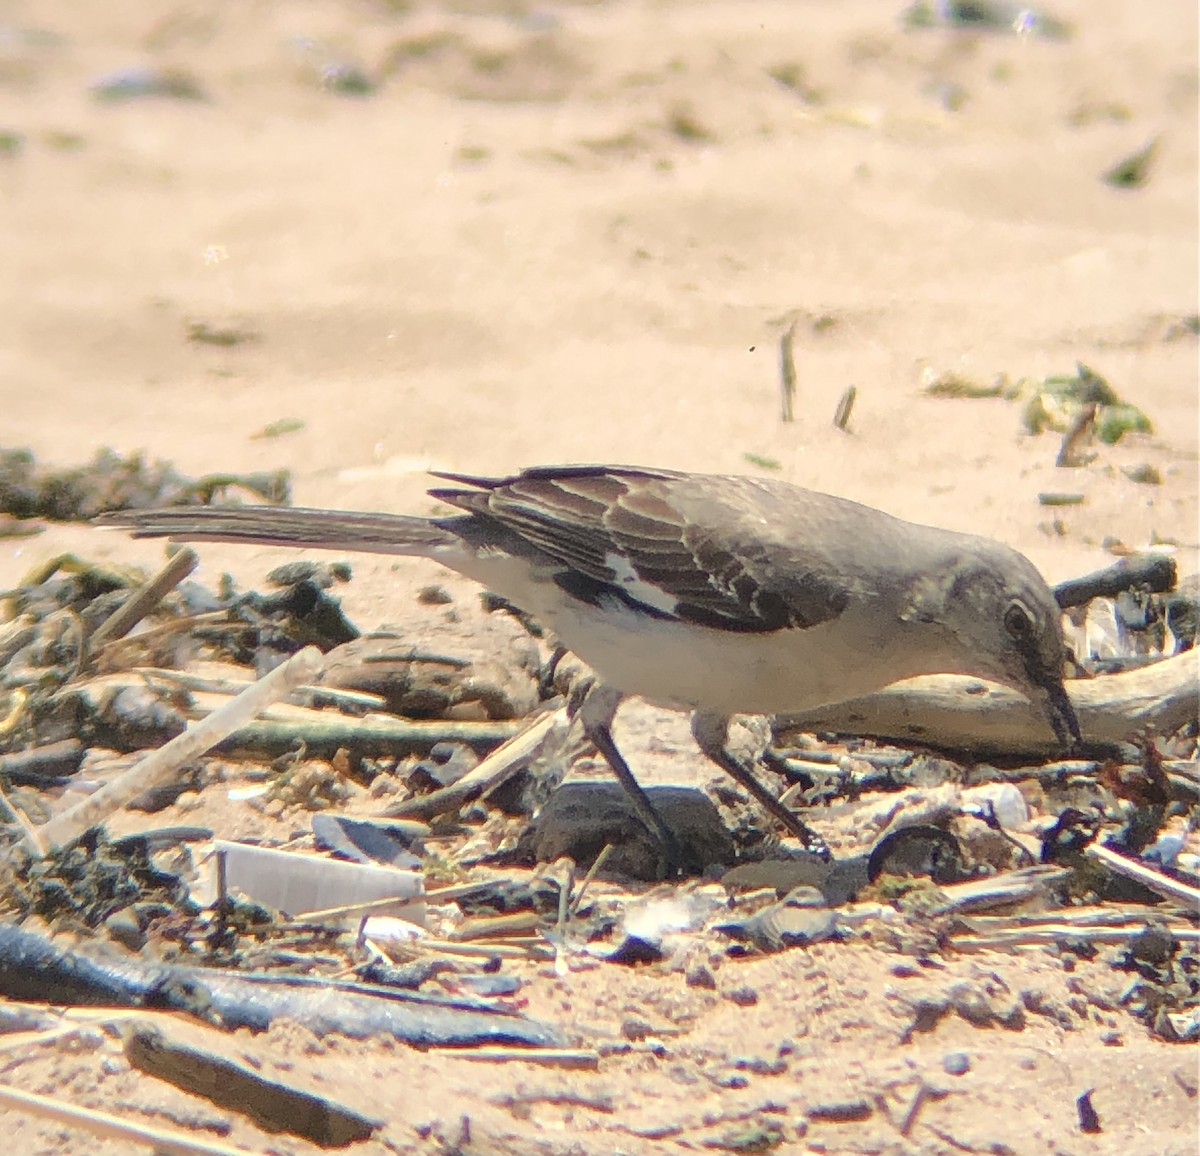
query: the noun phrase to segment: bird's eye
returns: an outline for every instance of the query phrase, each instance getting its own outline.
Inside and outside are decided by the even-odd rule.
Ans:
[[[1028,610],[1019,602],[1012,602],[1005,612],[1003,620],[1005,629],[1014,640],[1021,641],[1028,639],[1034,631],[1034,624],[1033,619]]]

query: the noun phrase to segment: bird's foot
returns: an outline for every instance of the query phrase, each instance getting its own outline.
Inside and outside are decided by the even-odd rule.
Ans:
[[[724,770],[808,849],[827,861],[832,857],[832,853],[822,837],[806,824],[757,779],[749,767],[743,764],[727,747],[729,717],[696,712],[692,719],[693,735],[704,754]]]

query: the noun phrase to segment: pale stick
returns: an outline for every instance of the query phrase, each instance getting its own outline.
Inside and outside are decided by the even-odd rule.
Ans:
[[[308,647],[298,653],[223,706],[145,757],[119,778],[40,827],[37,832],[41,843],[48,848],[67,844],[146,791],[170,781],[183,767],[198,758],[256,717],[260,712],[315,676],[324,658],[316,647]]]

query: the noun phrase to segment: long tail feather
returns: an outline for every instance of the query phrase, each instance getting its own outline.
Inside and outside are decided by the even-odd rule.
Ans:
[[[392,554],[425,555],[456,542],[457,536],[434,520],[410,516],[300,508],[252,507],[183,507],[112,512],[95,520],[99,526],[127,529],[136,537],[168,537],[175,540],[225,542]]]

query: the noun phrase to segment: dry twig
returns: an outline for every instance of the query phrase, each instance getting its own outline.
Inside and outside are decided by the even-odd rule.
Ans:
[[[38,831],[39,841],[48,846],[65,845],[144,792],[170,781],[181,769],[245,725],[268,705],[314,677],[322,661],[322,654],[311,646],[301,651],[219,709],[141,760],[122,776],[42,826]]]

